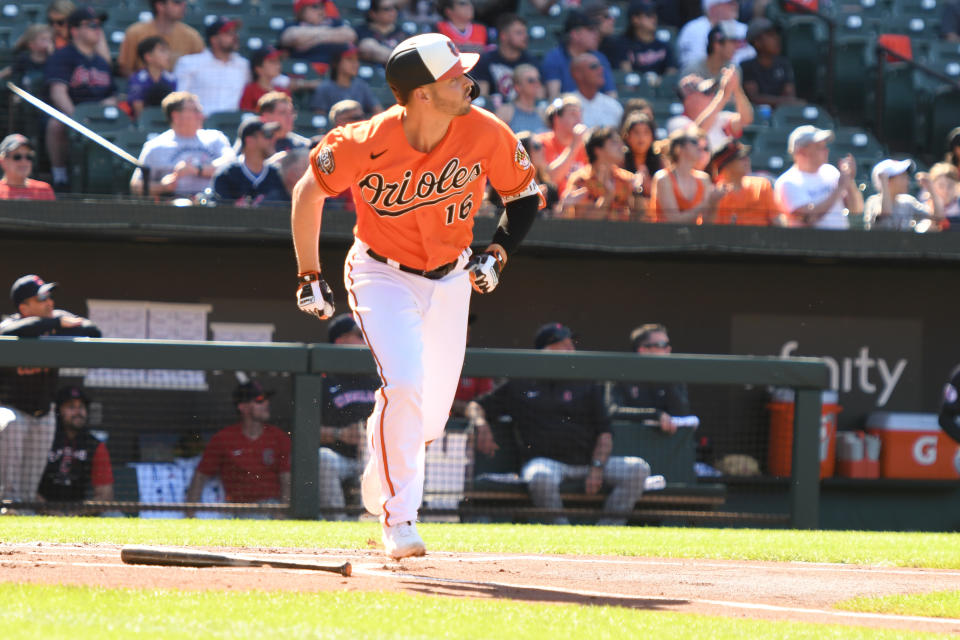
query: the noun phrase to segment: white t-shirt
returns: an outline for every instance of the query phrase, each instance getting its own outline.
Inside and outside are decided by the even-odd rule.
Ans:
[[[711,153],[723,147],[729,139],[740,137],[733,134],[731,123],[733,119],[737,114],[727,111],[720,111],[714,121],[713,126],[706,132],[706,136]],[[693,125],[695,122],[686,115],[682,114],[673,117],[667,122],[667,130],[668,134],[678,129],[681,129]]]
[[[882,212],[882,195],[878,193],[867,198],[864,209],[864,217],[873,224],[874,228],[901,230],[912,230],[912,224],[915,220],[919,220],[930,216],[929,210],[911,194],[896,194],[893,204],[893,212]]]
[[[172,129],[168,130],[145,143],[138,158],[139,162],[150,168],[152,182],[173,171],[174,167],[182,160],[191,165],[201,165],[207,168],[214,160],[225,156],[233,160],[234,154],[228,139],[221,131],[213,129],[200,129],[193,138],[177,137]],[[178,179],[175,190],[176,195],[193,196],[210,185],[211,178],[191,175],[186,175]]]
[[[774,188],[776,197],[782,208],[788,214],[802,207],[823,202],[837,186],[840,176],[839,170],[832,165],[824,164],[814,173],[807,173],[800,171],[795,164],[775,180]],[[844,204],[842,198],[838,198],[833,207],[812,226],[816,228],[827,229],[849,229],[849,223],[844,213]]]
[[[590,101],[578,91],[573,94],[581,101],[582,109],[582,121],[584,125],[590,128],[601,126],[619,127],[620,122],[623,112],[623,106],[618,100],[598,91]]]
[[[688,67],[706,57],[707,39],[712,26],[707,16],[701,16],[686,23],[681,29],[677,37],[676,48],[680,69]],[[742,42],[732,57],[732,62],[737,65],[746,60],[756,57],[756,51],[751,45],[745,42],[747,30],[747,25],[736,20],[726,21],[726,27]]]
[[[248,60],[235,53],[225,62],[215,58],[208,48],[201,53],[181,56],[174,67],[178,91],[187,91],[197,95],[206,115],[221,112],[238,110],[243,91],[250,78],[250,68]]]

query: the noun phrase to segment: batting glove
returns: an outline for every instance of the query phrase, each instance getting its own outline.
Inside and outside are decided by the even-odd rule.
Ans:
[[[499,282],[503,264],[502,260],[495,252],[486,252],[481,254],[472,256],[466,267],[470,274],[471,282],[474,289],[479,293],[490,293],[496,288]]]
[[[299,286],[297,292],[297,304],[299,309],[304,312],[313,315],[322,320],[333,316],[335,309],[332,290],[317,271],[299,275]]]

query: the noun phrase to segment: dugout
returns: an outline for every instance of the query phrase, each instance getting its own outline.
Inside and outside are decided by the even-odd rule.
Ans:
[[[954,325],[960,301],[949,294],[960,267],[960,237],[949,232],[927,235],[894,232],[627,224],[580,221],[541,221],[536,224],[523,251],[512,259],[496,296],[474,299],[473,347],[530,347],[534,330],[545,321],[561,321],[576,329],[582,349],[626,351],[630,329],[652,320],[668,325],[675,353],[826,356],[839,394],[841,430],[858,427],[872,410],[930,412],[938,409],[940,388],[960,356]],[[210,305],[209,322],[272,323],[277,341],[324,341],[325,329],[293,308],[290,275],[295,268],[289,238],[289,212],[277,209],[185,208],[116,202],[1,202],[0,207],[0,249],[6,282],[31,271],[61,283],[57,305],[84,314],[87,299],[130,299]],[[957,528],[950,518],[960,499],[954,483],[827,480],[823,484],[821,525],[857,528]],[[696,385],[689,388],[693,412],[702,417],[701,434],[712,437],[715,453],[738,452],[764,460],[767,389],[728,389]],[[325,214],[321,254],[328,273],[338,273],[349,242],[352,215],[330,211]],[[763,509],[784,499],[788,481],[746,477],[728,485],[728,501],[736,501],[741,485],[752,507]],[[478,219],[476,236],[483,241],[492,234],[493,220]],[[347,308],[338,275],[332,278],[339,309]],[[905,505],[899,512],[888,500]]]

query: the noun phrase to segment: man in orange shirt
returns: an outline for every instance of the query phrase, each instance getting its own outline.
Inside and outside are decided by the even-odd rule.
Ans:
[[[778,224],[780,213],[777,207],[772,186],[766,178],[747,175],[751,170],[749,157],[750,147],[731,139],[712,155],[708,169],[713,176],[718,189],[725,193],[716,205],[714,216],[709,221],[716,224],[729,224],[763,226]]]
[[[36,155],[32,144],[28,138],[21,134],[9,134],[0,143],[0,167],[3,171],[3,176],[0,180],[0,199],[37,200],[55,200],[54,192],[49,184],[28,177],[31,173],[35,165]]]
[[[557,186],[560,193],[564,192],[569,175],[579,168],[588,164],[584,143],[589,128],[582,124],[582,110],[580,100],[571,94],[556,99],[547,107],[544,116],[551,130],[536,137],[543,146],[545,159],[549,163],[548,170],[551,179]]]
[[[491,113],[470,105],[480,92],[476,82],[467,75],[480,56],[461,51],[443,34],[420,34],[398,44],[385,64],[386,79],[398,103],[373,118],[332,129],[312,151],[310,166],[294,188],[292,212],[293,237],[299,272],[298,307],[322,320],[334,314],[333,294],[319,272],[318,241],[324,200],[349,189],[356,207],[355,241],[346,259],[345,282],[351,310],[372,352],[382,384],[367,429],[370,459],[361,481],[362,501],[368,511],[381,517],[385,552],[394,559],[425,555],[425,546],[414,526],[423,493],[425,444],[441,436],[455,395],[464,356],[471,284],[478,293],[489,293],[498,285],[501,269],[533,223],[542,200],[531,161],[510,128]],[[474,213],[480,205],[487,180],[505,202],[506,210],[487,250],[471,258]]]

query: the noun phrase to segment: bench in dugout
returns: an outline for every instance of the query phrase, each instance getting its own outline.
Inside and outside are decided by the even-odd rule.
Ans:
[[[631,523],[656,523],[687,524],[712,520],[726,500],[726,489],[724,484],[698,482],[694,471],[695,453],[694,428],[679,428],[675,434],[666,434],[648,421],[617,420],[612,423],[613,441],[612,455],[642,457],[651,465],[651,474],[662,475],[667,479],[665,488],[644,492],[627,521]],[[500,447],[493,457],[474,453],[474,470],[459,506],[461,519],[465,521],[538,521],[558,515],[533,507],[519,474],[522,464],[521,447],[511,426],[491,423],[493,434]],[[585,495],[584,481],[566,481],[560,485],[565,515],[575,522],[594,522],[602,516],[602,505],[610,489],[606,487],[597,495]]]

